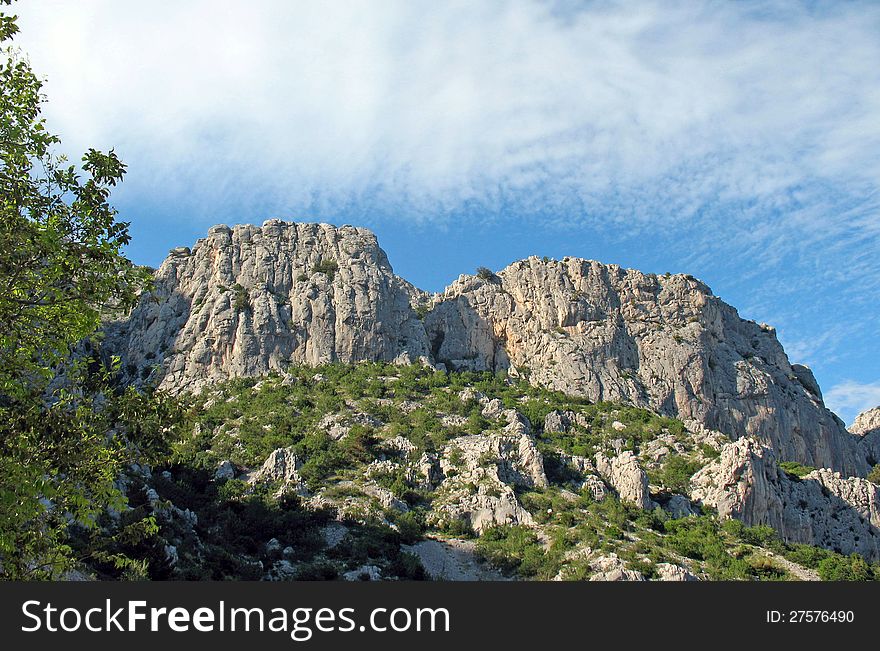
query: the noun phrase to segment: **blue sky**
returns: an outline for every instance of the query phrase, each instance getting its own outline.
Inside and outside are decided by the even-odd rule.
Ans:
[[[849,423],[860,409],[880,404],[880,121],[880,4],[856,2],[449,2],[378,0],[358,2],[204,1],[31,0],[15,6],[23,32],[18,41],[47,82],[47,119],[72,159],[88,147],[116,148],[130,169],[113,202],[133,229],[132,259],[156,267],[171,247],[190,244],[215,223],[260,223],[270,217],[362,225],[375,229],[397,272],[424,289],[436,290],[479,265],[499,268],[526,255],[580,256],[654,272],[687,272],[701,278],[747,318],[774,324],[792,360],[812,366],[831,407]]]

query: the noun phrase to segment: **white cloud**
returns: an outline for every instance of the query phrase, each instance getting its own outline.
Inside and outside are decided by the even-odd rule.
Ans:
[[[269,191],[289,206],[305,207],[317,196],[340,202],[378,192],[376,203],[404,209],[415,218],[440,218],[469,200],[496,207],[502,196],[514,198],[524,214],[574,195],[589,214],[628,222],[690,219],[707,201],[771,200],[806,179],[841,179],[875,189],[880,175],[880,89],[880,6],[858,4],[812,10],[788,1],[760,14],[751,3],[593,3],[557,5],[544,2],[336,2],[320,3],[199,1],[138,3],[113,0],[37,0],[21,5],[23,41],[38,69],[49,77],[50,121],[74,148],[116,145],[131,164],[132,183],[161,183],[167,192],[186,191],[218,202]]]
[[[846,414],[845,420],[850,423],[857,414],[880,405],[880,381],[871,383],[862,383],[854,381],[845,381],[836,385],[824,395],[825,401],[829,408],[842,416]]]

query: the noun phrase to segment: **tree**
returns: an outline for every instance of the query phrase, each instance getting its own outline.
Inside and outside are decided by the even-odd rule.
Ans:
[[[72,553],[65,541],[69,525],[93,526],[97,513],[110,504],[120,506],[122,497],[113,485],[129,442],[112,435],[115,425],[134,407],[108,402],[105,393],[93,389],[107,379],[97,364],[73,360],[71,349],[97,330],[103,313],[129,308],[148,279],[147,271],[136,268],[121,252],[129,241],[128,224],[116,220],[117,212],[107,203],[111,189],[123,178],[125,166],[112,150],[105,154],[89,148],[79,169],[54,152],[61,139],[48,132],[40,112],[43,104],[42,83],[11,42],[18,29],[16,17],[0,12],[0,263],[0,576],[11,578],[55,578],[71,564]],[[65,382],[52,382],[61,364],[65,364]],[[132,393],[122,393],[123,400],[133,399]]]

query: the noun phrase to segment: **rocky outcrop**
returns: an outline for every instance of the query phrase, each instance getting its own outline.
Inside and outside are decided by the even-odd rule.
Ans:
[[[533,257],[512,264],[496,275],[462,276],[433,299],[394,274],[374,235],[364,228],[269,221],[260,226],[215,226],[191,248],[175,248],[157,271],[154,291],[145,295],[128,319],[107,325],[104,347],[121,358],[123,371],[132,383],[152,379],[169,391],[199,390],[209,383],[234,376],[258,376],[290,365],[367,360],[420,361],[457,369],[500,370],[529,375],[530,381],[591,399],[626,402],[720,431],[733,439],[750,435],[773,447],[782,458],[862,476],[868,471],[865,448],[824,405],[819,387],[808,367],[790,363],[771,327],[744,320],[705,285],[689,275],[656,276],[584,259],[543,260]],[[424,309],[432,307],[420,321],[416,308]]]
[[[853,424],[849,429],[852,433],[860,437],[860,443],[869,463],[873,465],[880,463],[880,406],[866,411],[858,415]]]
[[[288,364],[316,365],[337,361],[415,359],[428,353],[425,331],[411,306],[421,293],[395,275],[374,234],[364,228],[269,221],[260,226],[215,226],[191,248],[174,249],[155,274],[155,290],[143,296],[129,319],[107,326],[105,347],[122,357],[122,366],[132,382],[155,376],[161,387],[174,391],[202,389],[208,383],[235,376],[255,376],[285,369]]]
[[[297,492],[304,492],[304,486],[297,471],[303,463],[290,448],[280,448],[273,451],[263,464],[259,470],[249,477],[248,482],[253,484],[260,483],[270,483],[278,486],[278,495],[288,491]]]
[[[596,468],[614,489],[622,501],[628,502],[644,509],[652,509],[655,505],[650,497],[647,474],[639,465],[637,458],[631,451],[625,451],[615,457],[609,458],[600,452],[596,454]]]
[[[861,413],[857,416],[853,424],[849,429],[853,433],[860,436],[865,436],[880,431],[880,405]]]
[[[434,505],[437,513],[435,519],[438,523],[447,525],[453,521],[464,521],[477,533],[491,526],[507,524],[533,524],[533,516],[519,503],[514,487],[544,487],[548,485],[542,458],[530,436],[523,432],[510,433],[509,426],[502,432],[486,432],[482,434],[458,437],[445,448],[439,462],[444,479],[440,484]]]
[[[645,581],[644,575],[640,572],[627,569],[624,561],[617,556],[617,554],[612,553],[607,556],[602,556],[595,559],[590,562],[590,568],[593,572],[589,581]]]
[[[816,470],[802,478],[791,477],[781,470],[773,451],[750,438],[743,438],[724,447],[718,460],[705,467],[692,478],[691,498],[717,509],[720,516],[736,518],[749,525],[770,525],[787,541],[820,546],[844,553],[858,552],[870,559],[880,559],[880,487],[862,478],[844,478],[839,473],[826,469]]]
[[[669,563],[658,563],[656,567],[656,572],[657,580],[662,581],[676,582],[691,581],[695,581],[699,579],[686,568],[681,566]]]
[[[554,261],[532,257],[512,264],[492,277],[462,276],[446,289],[439,303],[424,319],[434,361],[455,368],[529,373],[531,381],[591,399],[627,402],[722,431],[730,437],[756,436],[774,448],[783,458],[818,467],[830,467],[848,474],[864,474],[869,469],[856,441],[824,404],[815,378],[807,367],[790,363],[772,327],[741,319],[736,310],[716,297],[706,285],[688,275],[659,276],[576,258]]]

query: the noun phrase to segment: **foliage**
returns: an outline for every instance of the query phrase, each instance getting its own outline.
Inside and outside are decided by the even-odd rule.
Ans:
[[[804,477],[816,469],[813,467],[807,466],[797,462],[789,461],[782,461],[777,464],[790,478],[797,480]]]
[[[483,266],[479,266],[476,271],[476,274],[479,278],[488,282],[493,282],[497,281],[497,276],[491,270]]]
[[[866,581],[875,579],[874,573],[864,558],[857,554],[853,554],[848,557],[836,554],[819,561],[818,570],[820,578],[824,581]]]
[[[338,270],[339,266],[336,261],[329,259],[323,259],[314,265],[312,271],[317,273],[321,273],[325,274],[330,282],[334,281],[335,274]]]
[[[879,464],[874,465],[870,472],[868,473],[867,478],[871,482],[876,484],[880,484],[880,462]]]
[[[700,463],[680,455],[670,455],[663,465],[661,470],[657,476],[661,483],[675,493],[686,493],[690,485],[691,478],[701,467]]]
[[[483,532],[477,543],[476,550],[478,556],[505,572],[516,572],[522,576],[548,579],[554,576],[558,565],[550,560],[533,529],[520,525],[503,525],[489,528]]]
[[[250,311],[251,307],[249,295],[242,285],[237,282],[232,288],[233,295],[232,304],[233,309],[237,312]]]
[[[110,191],[122,178],[126,168],[112,150],[106,154],[91,149],[83,156],[80,170],[53,151],[61,140],[47,131],[42,115],[42,82],[9,42],[18,30],[14,17],[0,13],[0,198],[0,286],[0,468],[0,552],[3,558],[1,574],[7,578],[55,578],[74,564],[73,551],[69,544],[68,522],[91,529],[105,505],[120,506],[122,498],[112,483],[129,452],[151,450],[156,442],[146,440],[155,432],[156,418],[147,422],[127,440],[120,433],[151,409],[131,390],[118,395],[108,388],[109,375],[84,343],[78,358],[71,359],[72,348],[95,331],[103,315],[118,314],[132,305],[138,292],[149,283],[149,270],[134,267],[121,252],[129,241],[128,224],[118,221],[108,202]],[[49,384],[62,367],[63,377]],[[153,413],[160,421],[167,413]]]

